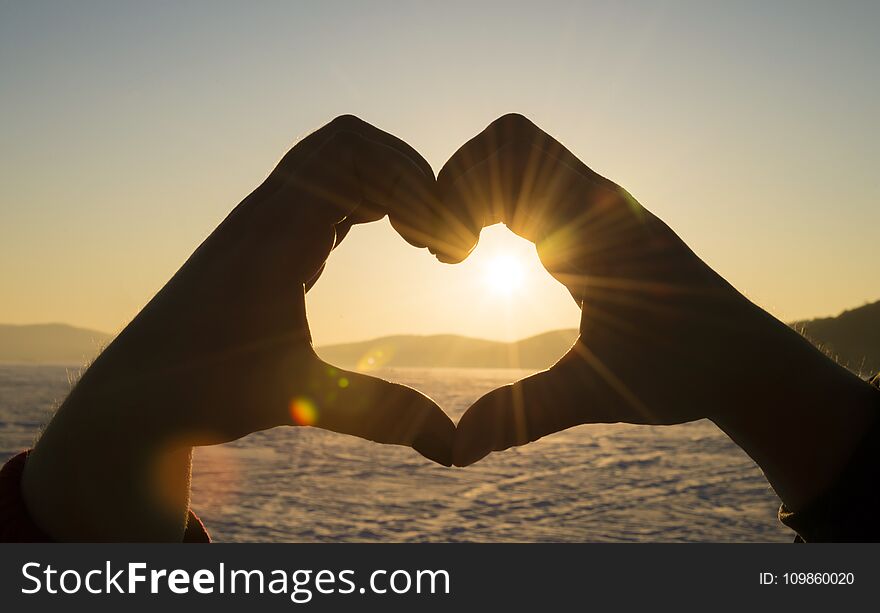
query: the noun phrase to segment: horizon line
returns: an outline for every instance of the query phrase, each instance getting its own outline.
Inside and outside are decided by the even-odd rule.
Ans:
[[[352,340],[338,341],[318,344],[314,346],[323,348],[336,346],[369,342],[381,339],[396,337],[411,337],[424,338],[444,336],[450,336],[473,340],[498,343],[516,343],[549,333],[576,330],[576,327],[562,327],[550,329],[513,340],[488,338],[451,332],[423,333],[396,332]],[[54,321],[38,323],[8,323],[0,322],[0,326],[16,327],[20,328],[31,327],[39,327],[60,326],[115,338],[124,327],[120,328],[119,332],[112,333],[88,327],[63,322]],[[785,322],[788,326],[812,321],[837,318],[851,311],[871,305],[880,303],[880,299],[871,301],[869,300],[860,305],[847,308],[833,315],[826,315],[803,319],[797,319]]]

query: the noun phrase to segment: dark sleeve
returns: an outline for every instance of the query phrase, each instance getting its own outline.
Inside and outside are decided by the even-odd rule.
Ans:
[[[20,487],[22,474],[30,451],[24,451],[7,461],[0,471],[0,542],[53,542],[53,539],[43,532],[32,520],[23,500]],[[199,518],[190,509],[183,542],[194,543],[210,543],[210,536]]]
[[[845,469],[828,491],[802,511],[792,512],[783,504],[779,510],[779,520],[798,534],[797,542],[880,542],[880,471],[880,373],[871,382],[878,390],[878,416],[862,441]]]

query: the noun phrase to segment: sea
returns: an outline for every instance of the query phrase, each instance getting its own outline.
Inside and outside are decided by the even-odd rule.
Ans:
[[[758,467],[712,423],[706,420],[675,426],[585,425],[549,436],[527,446],[496,453],[467,468],[447,468],[431,463],[409,448],[381,445],[349,436],[305,427],[277,428],[222,445],[197,449],[194,457],[192,507],[204,521],[215,541],[243,542],[790,542],[794,534],[775,519],[779,502]],[[0,365],[0,461],[32,445],[80,372],[76,366]],[[527,375],[528,371],[505,369],[390,369],[371,373],[419,389],[433,398],[456,421],[472,402],[487,391]]]

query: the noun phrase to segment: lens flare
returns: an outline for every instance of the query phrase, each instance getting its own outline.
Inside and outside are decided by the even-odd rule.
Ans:
[[[289,411],[294,423],[301,426],[309,426],[314,425],[317,420],[318,412],[316,405],[310,399],[303,397],[297,397],[292,400],[290,404]]]
[[[393,349],[381,346],[376,346],[370,348],[358,361],[355,370],[360,371],[371,371],[382,367],[390,361],[394,353]]]

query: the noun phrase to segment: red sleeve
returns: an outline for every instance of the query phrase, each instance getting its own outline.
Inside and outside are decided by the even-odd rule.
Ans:
[[[18,454],[7,461],[0,471],[0,542],[53,542],[53,539],[43,532],[32,520],[22,498],[20,484],[23,471],[29,454],[29,450]],[[192,543],[210,543],[210,536],[200,519],[190,510],[183,542]]]

